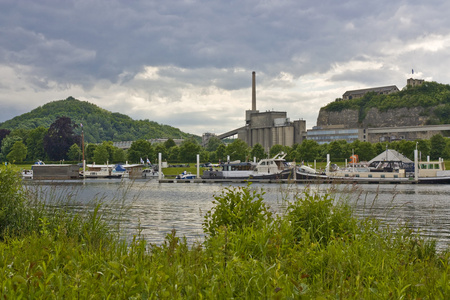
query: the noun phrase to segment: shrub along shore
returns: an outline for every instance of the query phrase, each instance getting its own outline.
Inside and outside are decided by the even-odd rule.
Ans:
[[[79,212],[65,210],[65,205],[50,206],[39,200],[39,193],[32,193],[22,187],[19,175],[12,168],[4,166],[0,168],[0,297],[6,299],[29,298],[51,299],[56,298],[129,299],[219,299],[240,298],[261,299],[446,299],[450,298],[450,285],[449,250],[437,251],[433,241],[425,239],[405,226],[387,226],[374,219],[359,219],[354,216],[351,207],[341,200],[337,202],[333,193],[319,195],[307,189],[287,203],[285,212],[274,215],[264,201],[264,192],[256,192],[251,187],[227,188],[213,198],[214,207],[204,215],[203,229],[206,235],[204,242],[191,245],[174,231],[167,234],[165,241],[160,245],[148,244],[138,231],[129,243],[120,238],[115,224],[107,218],[101,201],[93,201],[89,209]]]

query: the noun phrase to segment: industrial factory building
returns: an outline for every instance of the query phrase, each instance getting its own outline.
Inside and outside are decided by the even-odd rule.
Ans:
[[[248,146],[253,147],[257,144],[261,144],[267,153],[273,145],[278,145],[288,146],[292,147],[295,144],[300,144],[306,137],[306,120],[296,120],[292,122],[287,116],[287,112],[271,111],[259,112],[256,108],[256,75],[254,71],[252,74],[252,109],[245,112],[245,126],[227,132],[217,136],[221,139],[223,139],[237,135],[238,138],[246,142]],[[203,144],[206,145],[210,136],[211,138],[212,133],[206,133],[203,137]]]

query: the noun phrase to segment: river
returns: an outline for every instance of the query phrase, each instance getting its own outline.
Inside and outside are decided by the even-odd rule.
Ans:
[[[202,225],[204,213],[212,207],[213,197],[231,185],[227,184],[185,183],[160,183],[156,180],[136,180],[94,179],[88,180],[35,182],[37,181],[26,181],[26,187],[39,189],[46,201],[65,204],[67,197],[73,209],[91,209],[94,198],[102,202],[110,215],[117,219],[122,219],[121,228],[128,238],[139,232],[149,242],[159,244],[163,242],[166,235],[174,228],[177,232],[177,236],[185,236],[190,242],[201,241],[203,237]],[[282,212],[287,200],[291,200],[297,194],[308,188],[323,193],[330,189],[334,190],[338,201],[348,201],[354,208],[357,216],[374,216],[389,224],[406,223],[415,230],[420,230],[421,234],[437,240],[438,248],[442,249],[450,246],[450,187],[446,185],[416,185],[412,184],[390,185],[363,184],[359,185],[330,185],[252,184],[250,188],[265,191],[264,200],[276,214]],[[246,186],[246,184],[232,184],[233,187]]]

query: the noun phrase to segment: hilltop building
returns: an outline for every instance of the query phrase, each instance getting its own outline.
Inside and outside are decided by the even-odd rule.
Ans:
[[[363,97],[366,93],[373,92],[379,95],[384,94],[389,94],[394,93],[399,91],[399,90],[395,85],[391,85],[391,86],[380,87],[363,89],[347,91],[343,94],[342,98],[343,100],[347,100],[359,98]]]
[[[411,87],[423,85],[424,81],[423,79],[417,79],[409,78],[411,79],[407,79],[407,86],[413,86]]]

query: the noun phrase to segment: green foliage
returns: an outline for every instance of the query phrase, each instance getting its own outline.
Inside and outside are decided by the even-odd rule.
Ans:
[[[83,158],[81,158],[82,152],[80,148],[77,144],[73,144],[69,149],[68,153],[67,154],[69,160],[72,161],[79,161]]]
[[[140,163],[141,159],[145,161],[146,161],[146,158],[152,158],[154,154],[154,150],[150,142],[146,140],[142,139],[133,142],[128,150],[128,160],[131,162],[136,163]]]
[[[297,162],[304,161],[308,161],[310,162],[319,157],[320,147],[320,146],[316,141],[312,140],[304,140],[297,148],[295,157]]]
[[[188,139],[183,141],[179,148],[179,161],[186,162],[196,162],[197,158],[196,159],[197,154],[200,154],[201,148],[201,146],[193,139]]]
[[[88,163],[93,163],[94,161],[94,153],[97,146],[96,144],[89,144],[86,146],[85,155],[86,156],[85,158]]]
[[[263,147],[261,144],[257,143],[252,149],[250,154],[251,158],[256,157],[257,161],[261,160],[262,159],[267,157],[267,156]]]
[[[167,139],[164,143],[164,147],[168,150],[173,147],[177,145],[176,144],[172,138]]]
[[[105,164],[108,162],[112,162],[110,161],[109,160],[109,153],[106,146],[102,144],[96,147],[93,154],[94,154],[93,159],[96,164]]]
[[[29,219],[30,215],[27,209],[26,200],[19,175],[12,167],[8,166],[0,165],[0,240],[4,239],[7,234],[15,234],[23,230],[26,230],[27,226],[24,221],[25,220]]]
[[[2,141],[1,147],[1,151],[3,159],[5,159],[10,152],[13,146],[16,142],[22,141],[22,138],[21,138],[17,136],[7,135]]]
[[[273,145],[270,149],[269,154],[270,157],[273,157],[278,154],[282,152],[285,152],[285,146],[279,144],[275,144],[277,145]]]
[[[77,124],[83,124],[83,128],[85,136],[85,141],[91,143],[100,143],[104,141],[130,141],[141,139],[149,139],[165,137],[176,138],[185,138],[192,137],[192,135],[182,132],[178,129],[167,125],[162,125],[152,121],[146,120],[134,120],[127,116],[119,113],[112,113],[88,102],[76,100],[72,96],[64,100],[54,101],[46,104],[31,111],[0,124],[0,129],[33,129],[41,126],[47,129],[59,116],[67,116]],[[77,135],[81,133],[81,127],[76,130]],[[201,137],[194,136],[197,139]]]
[[[113,158],[112,162],[117,163],[122,162],[122,163],[126,161],[126,155],[124,150],[116,147],[114,150],[113,157]]]
[[[442,135],[438,134],[434,135],[433,135],[430,140],[431,149],[430,153],[431,159],[436,160],[440,157],[442,157],[443,156],[446,145],[446,141],[444,137]]]
[[[288,204],[286,215],[286,219],[290,224],[293,231],[294,237],[297,242],[305,238],[312,243],[328,244],[333,239],[338,236],[345,236],[356,233],[357,227],[356,221],[353,217],[349,206],[344,203],[337,205],[334,204],[334,199],[330,194],[320,195],[309,190],[305,189],[302,195],[297,196],[294,202]]]
[[[71,119],[67,117],[60,117],[53,123],[52,123],[43,140],[43,145],[46,152],[48,156],[51,160],[60,160],[67,159],[67,154],[70,147],[74,144],[80,144],[81,140],[81,136],[77,135],[74,131],[74,129],[77,125],[73,123]]]
[[[26,143],[28,150],[28,157],[27,155],[28,160],[33,160],[31,161],[40,160],[38,159],[43,160],[47,157],[44,147],[43,143],[44,137],[47,133],[48,129],[45,128],[41,126],[34,129],[31,129],[28,134],[28,138],[26,139]]]
[[[27,152],[27,148],[23,142],[21,141],[16,141],[11,149],[11,150],[7,156],[8,161],[11,162],[21,163],[26,158]]]
[[[203,225],[204,232],[214,237],[221,230],[221,227],[226,227],[226,231],[237,231],[242,230],[247,227],[251,227],[256,230],[262,228],[266,222],[271,222],[272,213],[263,201],[264,192],[260,194],[255,191],[251,191],[249,186],[246,187],[232,188],[231,187],[221,191],[221,194],[214,196],[215,201],[212,202],[216,205],[212,209],[205,214]]]
[[[218,160],[223,162],[224,160],[225,162],[226,150],[226,146],[224,144],[220,144],[217,149],[216,152],[217,161]]]
[[[216,136],[211,136],[206,146],[206,150],[210,152],[215,151],[216,151],[219,146],[220,145],[224,143]]]
[[[226,155],[230,156],[230,160],[234,160],[247,161],[250,152],[249,149],[248,145],[243,140],[239,139],[235,139],[234,141],[226,146],[225,155]]]

